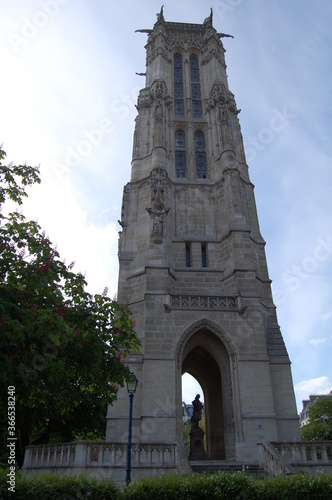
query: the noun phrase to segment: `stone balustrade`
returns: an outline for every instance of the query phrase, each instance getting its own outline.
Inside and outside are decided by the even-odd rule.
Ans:
[[[125,468],[127,460],[127,444],[119,443],[78,441],[74,443],[43,445],[33,445],[26,447],[23,470],[39,469],[101,467],[120,468]],[[176,445],[164,444],[132,444],[131,453],[131,464],[132,468],[172,468],[176,467]]]
[[[304,471],[310,473],[315,473],[319,471],[332,473],[332,441],[301,441],[297,442],[282,442],[258,443],[259,453],[259,462],[264,468],[269,475],[281,475],[285,476],[294,472]]]
[[[78,441],[74,443],[29,446],[26,448],[23,469],[24,473],[58,472],[62,474],[78,474],[83,473],[112,477],[120,483],[124,481],[127,458],[127,445],[122,443]],[[325,472],[332,473],[332,441],[300,441],[296,442],[270,442],[258,443],[258,463],[270,475],[274,476],[278,475],[285,476],[297,472],[305,472],[312,474],[319,472]],[[131,457],[132,477],[137,478],[157,473],[171,473],[176,472],[178,464],[178,452],[176,444],[133,444]]]

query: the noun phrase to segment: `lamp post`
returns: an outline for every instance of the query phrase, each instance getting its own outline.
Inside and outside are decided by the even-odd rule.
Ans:
[[[128,434],[127,457],[126,480],[127,486],[131,481],[131,449],[132,427],[132,414],[133,400],[134,394],[137,388],[138,380],[133,372],[131,372],[129,380],[127,382],[127,392],[128,390],[130,404],[129,409],[129,423]]]

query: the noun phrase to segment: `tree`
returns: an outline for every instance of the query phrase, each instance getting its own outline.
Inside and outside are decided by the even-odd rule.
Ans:
[[[118,385],[123,385],[130,372],[123,359],[132,350],[137,350],[140,343],[134,331],[135,326],[129,310],[108,297],[106,289],[102,294],[93,296],[85,290],[86,282],[83,276],[72,271],[73,263],[67,266],[62,262],[56,249],[42,231],[37,222],[29,221],[18,211],[12,211],[6,215],[0,214],[0,380],[2,389],[0,403],[0,416],[3,427],[1,433],[3,444],[8,436],[7,413],[15,395],[15,428],[17,459],[21,464],[25,445],[60,441],[68,441],[89,436],[104,437],[106,407],[116,399]],[[6,154],[0,148],[0,205],[11,200],[21,205],[26,195],[26,186],[40,182],[38,169],[25,165],[14,166],[1,164]],[[7,449],[4,444],[1,454]]]
[[[303,427],[301,430],[302,440],[332,440],[332,395],[328,395],[326,396],[317,398],[314,402],[310,404],[309,409],[309,424]]]

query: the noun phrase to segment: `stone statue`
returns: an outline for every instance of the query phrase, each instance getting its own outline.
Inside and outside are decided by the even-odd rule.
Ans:
[[[198,393],[195,398],[192,402],[193,406],[193,415],[191,418],[191,428],[194,429],[198,429],[199,427],[199,421],[200,421],[202,417],[202,413],[203,405],[200,400],[200,396]]]
[[[206,455],[204,447],[204,433],[203,429],[199,427],[199,422],[202,417],[202,413],[203,405],[200,400],[200,396],[198,393],[195,398],[192,402],[193,406],[193,414],[191,418],[191,429],[189,434],[190,436],[190,449],[189,458],[194,459],[205,459]]]
[[[162,242],[163,230],[163,215],[167,215],[170,209],[171,208],[163,209],[162,209],[158,211],[154,211],[150,208],[146,209],[149,214],[153,216],[153,233],[154,241],[157,242]]]

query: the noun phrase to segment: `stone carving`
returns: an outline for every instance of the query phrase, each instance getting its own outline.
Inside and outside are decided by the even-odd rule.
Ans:
[[[122,249],[123,239],[123,231],[127,226],[127,215],[128,207],[129,193],[129,189],[130,183],[128,183],[124,186],[123,191],[123,195],[121,213],[121,220],[117,220],[122,229],[123,230],[118,232],[119,237],[118,240],[118,255],[120,255]]]
[[[202,31],[200,38],[196,32],[187,30],[189,31],[179,32],[178,31],[170,32],[168,38],[168,43],[171,50],[174,46],[180,47],[187,51],[192,48],[196,48],[199,49],[203,46],[204,42],[203,32]]]
[[[151,189],[151,196],[152,204],[155,204],[157,202],[163,204],[165,195],[165,190],[167,186],[167,174],[165,170],[160,168],[157,168],[151,171],[151,184],[150,182]]]
[[[160,100],[166,97],[167,93],[166,85],[164,81],[162,80],[155,80],[151,86],[150,91],[150,95],[153,99]]]
[[[228,102],[228,98],[226,89],[224,84],[220,83],[214,83],[210,91],[209,97],[206,101],[206,107],[207,111],[208,111],[213,108],[218,104],[225,104]]]
[[[160,106],[163,112],[162,103],[164,100],[167,107],[171,107],[172,103],[172,98],[168,95],[166,85],[163,80],[155,80],[150,88],[141,90],[138,98],[138,102],[135,108],[139,111],[144,108],[149,108],[155,100]],[[160,108],[158,112],[160,116]]]
[[[218,118],[224,125],[228,123],[228,117],[229,117],[228,113],[228,109],[225,103],[219,107],[219,113]]]
[[[171,295],[171,308],[176,309],[209,309],[224,310],[239,311],[240,309],[237,297],[229,296],[186,295]]]
[[[205,100],[206,110],[209,111],[215,107],[219,106],[219,119],[223,120],[227,120],[229,113],[239,114],[241,110],[238,110],[236,104],[233,94],[227,91],[223,83],[215,82],[210,91],[209,98]]]
[[[221,43],[219,39],[214,36],[215,31],[213,28],[213,33],[210,33],[210,37],[202,48],[202,56],[201,63],[202,65],[207,64],[214,56],[224,67],[225,65],[224,58],[222,52],[220,51],[220,47]]]
[[[157,13],[157,21],[160,22],[165,22],[164,15],[163,16],[163,11],[164,5],[162,5],[160,12],[161,13]]]
[[[163,222],[164,218],[163,216],[168,214],[170,208],[164,209],[160,211],[155,211],[151,208],[147,208],[148,213],[153,217],[153,228],[152,232],[153,240],[154,243],[162,243],[163,231]]]
[[[159,104],[156,105],[156,106],[154,115],[156,123],[162,123],[163,121],[163,109],[161,105]]]
[[[129,195],[129,191],[130,183],[128,183],[124,186],[123,191],[123,195],[121,213],[121,221],[118,221],[121,226],[123,228],[127,226],[126,220],[127,216],[128,203]]]
[[[147,54],[147,65],[151,63],[158,55],[161,55],[168,63],[172,63],[169,55],[169,51],[167,46],[159,45],[157,47],[157,43],[155,40],[149,48]]]
[[[148,89],[142,89],[139,94],[137,103],[136,108],[139,111],[144,108],[146,108],[150,107],[153,100],[152,96],[150,94]]]
[[[151,207],[145,209],[150,215],[153,221],[152,230],[152,238],[154,243],[161,243],[163,238],[163,230],[164,216],[168,216],[167,215],[171,207],[165,207],[165,191],[167,184],[167,175],[166,171],[160,168],[156,168],[151,173]]]
[[[206,26],[211,26],[212,28],[213,22],[213,10],[214,9],[210,8],[210,13],[209,17],[208,17],[205,19],[203,24]]]
[[[228,110],[232,113],[236,114],[236,115],[240,113],[241,111],[241,109],[238,110],[236,104],[235,100],[233,99],[231,99],[228,106]]]

